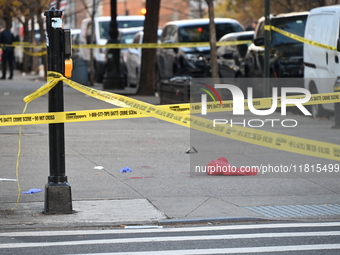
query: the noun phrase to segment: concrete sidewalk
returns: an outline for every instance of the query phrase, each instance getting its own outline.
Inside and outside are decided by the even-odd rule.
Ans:
[[[42,213],[44,206],[44,189],[49,174],[48,137],[48,125],[23,126],[19,170],[19,179],[22,192],[32,188],[41,189],[41,193],[21,194],[20,203],[15,207],[17,196],[17,182],[9,180],[1,180],[0,204],[0,225],[2,229],[13,228],[21,228],[81,226],[113,226],[131,224],[165,224],[170,223],[247,220],[251,219],[276,220],[340,220],[340,196],[339,173],[307,175],[299,173],[268,175],[262,173],[255,176],[209,176],[205,174],[195,175],[190,170],[193,164],[200,162],[205,165],[211,160],[221,157],[226,157],[232,165],[239,166],[270,165],[275,166],[302,165],[336,167],[340,162],[281,151],[204,134],[153,118],[138,118],[140,119],[111,120],[95,122],[65,123],[66,159],[66,174],[72,189],[73,209],[75,213],[67,215],[46,215]],[[24,106],[22,98],[40,87],[44,82],[37,77],[16,75],[13,80],[0,81],[0,115],[20,114]],[[288,116],[297,120],[300,125],[295,129],[286,129],[279,127],[268,131],[337,144],[340,144],[339,130],[331,129],[334,119],[315,120],[294,113]],[[0,179],[16,179],[15,167],[18,150],[18,126],[0,126],[0,154],[1,164]],[[112,108],[113,106],[84,95],[65,86],[65,111],[100,109]],[[28,104],[27,113],[47,112],[47,95]],[[137,99],[153,104],[158,104],[159,99],[155,97],[131,96]],[[121,174],[120,170],[125,167],[131,168],[132,172]],[[198,153],[185,153],[193,145]],[[101,90],[101,85],[97,84],[93,87]],[[272,118],[280,118],[278,114]]]

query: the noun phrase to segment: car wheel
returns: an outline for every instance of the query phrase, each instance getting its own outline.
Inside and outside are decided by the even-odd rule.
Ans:
[[[311,105],[311,108],[310,108],[312,116],[314,119],[321,118],[325,116],[324,111],[322,105],[318,104],[314,104],[316,105]]]
[[[308,106],[309,109],[308,109],[311,113],[313,118],[315,119],[324,117],[325,116],[325,112],[321,104],[316,104]],[[318,90],[314,87],[310,90],[311,92],[311,94],[318,94]]]

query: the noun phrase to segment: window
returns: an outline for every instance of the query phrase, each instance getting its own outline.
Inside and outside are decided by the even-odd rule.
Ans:
[[[255,33],[256,33],[255,37],[253,38],[264,38],[264,30],[265,32],[264,27],[264,21],[261,21],[259,25],[258,24],[258,28]]]
[[[179,28],[179,42],[208,42],[209,40],[209,24],[205,24],[203,25],[192,25]],[[218,40],[223,36],[226,34],[233,32],[237,32],[244,31],[242,27],[239,24],[235,23],[220,23],[216,24],[216,40]]]
[[[121,34],[120,42],[125,44],[129,44],[133,42],[133,39],[135,35],[135,32],[131,32],[133,33],[125,33]]]
[[[304,37],[305,25],[306,25],[307,15],[303,16],[298,16],[294,17],[284,18],[273,19],[272,21],[272,25],[280,29],[299,36]],[[274,46],[279,45],[302,43],[300,42],[288,37],[274,31],[272,33],[272,40],[271,44]]]
[[[216,40],[218,40],[223,36],[226,34],[234,32],[240,32],[245,30],[237,23],[218,23],[220,24],[216,24]]]
[[[118,21],[118,28],[122,28],[137,27],[143,27],[144,25],[144,20],[127,20],[123,21]]]
[[[110,25],[110,21],[106,21],[104,22],[99,22],[99,38],[102,39],[108,39],[109,37],[109,31]]]
[[[124,21],[117,21],[118,23],[118,28],[122,28],[137,27],[143,27],[144,25],[144,20],[126,20]],[[102,21],[104,22],[99,22],[99,35],[100,39],[108,39],[109,37],[110,21]]]
[[[141,34],[139,34],[135,36],[133,40],[133,43],[136,44],[141,43],[139,42],[140,40]]]
[[[170,25],[169,25],[167,26],[166,26],[161,36],[161,41],[164,42],[171,40],[174,29],[174,26]]]

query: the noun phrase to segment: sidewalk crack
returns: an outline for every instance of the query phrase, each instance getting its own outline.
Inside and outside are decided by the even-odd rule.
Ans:
[[[192,213],[204,204],[212,197],[208,197],[208,198],[196,207],[185,215],[185,217],[186,217]]]
[[[138,191],[134,188],[118,178],[118,177],[108,171],[104,168],[103,171],[107,173],[107,174],[111,176],[116,180],[122,184],[128,187],[132,190],[142,198],[146,199],[148,199],[144,196]],[[81,156],[87,160],[91,162],[95,165],[99,165],[98,164],[89,158],[82,154],[78,152],[75,148],[71,147],[71,148]]]

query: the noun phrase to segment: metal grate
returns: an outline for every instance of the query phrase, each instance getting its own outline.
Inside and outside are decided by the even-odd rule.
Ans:
[[[321,204],[317,205],[289,205],[267,206],[261,206],[247,207],[243,207],[253,212],[257,213],[266,217],[297,217],[308,216],[331,215],[340,215],[340,204]]]

